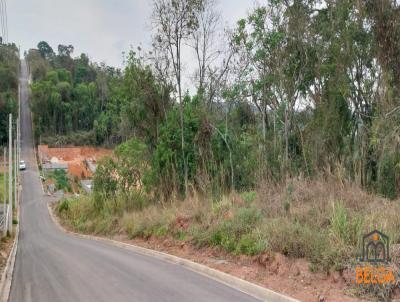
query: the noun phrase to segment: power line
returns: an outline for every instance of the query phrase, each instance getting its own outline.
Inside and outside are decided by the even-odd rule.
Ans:
[[[0,12],[1,28],[1,32],[2,42],[5,43],[5,34],[4,17],[3,0],[0,0]]]
[[[1,25],[1,33],[3,41],[4,43],[4,26],[3,11],[3,0],[0,0],[0,9]]]
[[[7,6],[7,0],[4,0],[4,4],[5,18],[5,29],[6,41],[8,44],[9,39],[8,41],[8,21]]]
[[[5,4],[4,0],[2,0],[2,11],[3,27],[3,38],[5,44],[6,42],[6,32],[5,17]]]
[[[7,4],[6,0],[0,0],[0,11],[1,29],[1,34],[3,42],[4,43],[8,43],[8,25],[7,8]]]

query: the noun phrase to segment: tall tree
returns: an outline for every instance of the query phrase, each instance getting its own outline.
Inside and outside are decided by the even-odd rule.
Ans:
[[[42,41],[38,43],[37,47],[39,52],[44,59],[48,60],[52,59],[55,55],[54,51],[53,50],[49,44],[45,41]]]
[[[181,144],[182,157],[184,165],[185,183],[185,191],[188,191],[188,173],[187,160],[185,155],[184,124],[184,108],[182,82],[182,66],[183,56],[182,52],[184,43],[187,43],[192,33],[198,26],[198,13],[202,6],[202,0],[153,0],[153,14],[152,19],[155,33],[153,39],[154,46],[160,50],[164,50],[164,58],[169,62],[167,66],[171,66],[175,84],[177,90],[180,107]]]

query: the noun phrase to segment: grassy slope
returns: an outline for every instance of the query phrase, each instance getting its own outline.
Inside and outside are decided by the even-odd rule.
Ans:
[[[172,238],[199,247],[204,246],[217,247],[236,255],[256,255],[280,253],[291,258],[304,258],[308,260],[310,271],[354,270],[354,265],[360,252],[360,242],[362,235],[376,228],[388,234],[392,243],[400,243],[400,203],[396,200],[392,201],[366,193],[354,185],[343,183],[333,179],[321,181],[293,180],[286,185],[274,186],[267,184],[253,192],[233,193],[216,201],[212,201],[195,195],[183,201],[174,201],[163,205],[157,204],[149,205],[140,210],[134,210],[139,200],[118,198],[106,200],[103,208],[98,209],[92,196],[82,196],[77,199],[65,200],[58,204],[57,211],[63,222],[79,232],[111,236],[119,234],[131,238],[148,238],[152,236],[160,238]],[[366,287],[362,291],[357,287],[352,290],[361,295],[371,295],[375,297],[388,297],[393,287],[379,289]]]
[[[359,242],[363,234],[377,227],[389,235],[392,242],[399,242],[400,226],[398,217],[400,212],[400,203],[370,195],[349,184],[343,184],[333,181],[328,182],[316,181],[294,181],[285,186],[260,188],[257,192],[249,192],[225,196],[215,202],[195,196],[183,201],[174,201],[167,205],[150,205],[141,210],[133,210],[135,201],[122,199],[108,200],[103,209],[97,211],[92,197],[87,196],[62,202],[58,207],[60,215],[77,231],[107,235],[121,233],[131,238],[138,237],[172,237],[186,241],[199,246],[218,246],[231,253],[253,255],[269,252],[278,252],[291,257],[308,259],[312,265],[312,269],[340,270],[357,257]]]

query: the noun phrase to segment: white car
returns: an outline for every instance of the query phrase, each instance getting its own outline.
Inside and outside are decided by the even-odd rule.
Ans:
[[[19,170],[25,170],[26,168],[26,164],[24,160],[21,160],[19,163]]]

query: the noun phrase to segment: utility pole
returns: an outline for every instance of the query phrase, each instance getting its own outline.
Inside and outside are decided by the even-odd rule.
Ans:
[[[21,146],[21,133],[20,135],[21,129],[20,131],[21,125],[20,126],[21,120],[21,85],[19,81],[18,86],[18,116],[17,127],[17,131],[18,157],[18,164],[20,160]],[[19,72],[21,78],[22,69],[20,64],[20,68]],[[20,176],[20,174],[17,175]]]
[[[18,135],[19,127],[19,119],[17,116],[16,123],[16,139],[15,137],[16,143],[15,152],[16,156],[17,172],[17,180],[19,180],[19,172],[18,174],[19,168],[19,133]]]
[[[9,199],[8,197],[10,213],[9,222],[9,230],[11,234],[12,232],[12,227],[13,207],[12,188],[12,114],[9,114],[9,153],[9,180],[9,193]]]
[[[18,207],[21,200],[20,192],[21,176],[20,172],[19,165],[21,158],[20,159],[21,153],[21,136],[20,132],[21,124],[20,126],[21,120],[21,83],[19,80],[18,87],[18,107],[17,128],[17,169],[18,183],[16,191],[18,195]],[[19,72],[20,78],[22,73],[21,68],[21,64],[19,64]]]
[[[16,146],[16,174],[17,178],[16,187],[16,191],[18,204],[19,206],[20,198],[20,192],[19,190],[21,181],[20,176],[19,164],[20,162],[20,115],[18,111],[17,125],[17,129]]]
[[[7,208],[6,202],[7,198],[7,183],[6,178],[7,172],[6,174],[7,167],[6,163],[7,157],[7,147],[4,147],[3,162],[4,170],[3,174],[4,182],[4,187],[3,214],[3,236],[4,238],[7,234],[7,229],[8,225],[7,214],[8,213]]]
[[[18,140],[14,139],[14,205],[16,209],[17,207],[17,198],[18,194],[17,189],[17,165],[19,166],[19,163],[17,161],[17,141]],[[18,170],[19,168],[18,166]]]

